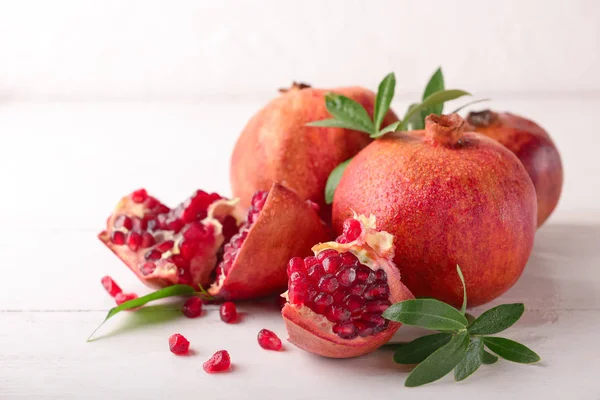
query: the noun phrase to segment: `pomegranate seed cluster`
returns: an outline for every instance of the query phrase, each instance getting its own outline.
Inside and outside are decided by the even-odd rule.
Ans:
[[[248,211],[246,221],[240,228],[238,233],[234,235],[228,243],[224,247],[224,252],[223,259],[217,269],[217,274],[227,276],[241,247],[247,237],[251,227],[258,217],[264,206],[268,195],[268,191],[258,191],[253,196],[250,209]]]
[[[202,224],[201,220],[207,217],[207,210],[210,205],[222,197],[215,193],[209,194],[200,190],[180,205],[172,210],[147,194],[146,190],[142,189],[131,194],[131,199],[134,203],[143,205],[144,213],[143,218],[122,214],[115,218],[110,238],[113,244],[119,246],[126,246],[133,252],[143,252],[143,258],[139,265],[139,270],[144,277],[154,273],[158,262],[166,262],[174,264],[178,267],[179,283],[184,284],[192,284],[193,280],[190,271],[190,264],[195,255],[203,250],[204,243],[211,242],[214,236],[213,227]],[[229,215],[224,222],[224,231],[229,231],[229,235],[233,235],[232,230],[237,231],[235,220]],[[182,237],[177,243],[170,239],[179,232]],[[171,234],[165,235],[166,231]]]
[[[358,336],[364,337],[372,335],[382,331],[387,327],[388,321],[382,317],[382,313],[392,304],[389,300],[390,291],[385,271],[381,270],[373,271],[368,266],[361,264],[355,255],[349,252],[339,253],[331,248],[318,253],[316,257],[311,256],[304,259],[297,257],[291,259],[287,268],[288,275],[289,299],[291,304],[307,306],[316,313],[324,316],[333,323],[333,332],[343,339],[352,339]],[[347,238],[352,238],[345,232]]]

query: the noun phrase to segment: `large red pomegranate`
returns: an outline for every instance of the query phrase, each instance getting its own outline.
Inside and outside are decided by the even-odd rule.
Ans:
[[[344,233],[334,242],[322,243],[313,247],[315,256],[292,258],[288,264],[289,288],[286,295],[288,299],[282,310],[290,342],[307,351],[323,356],[335,358],[345,358],[359,356],[373,351],[388,341],[401,325],[384,319],[382,313],[393,303],[413,298],[409,290],[402,284],[398,270],[391,260],[394,256],[393,236],[388,233],[375,231],[375,218],[361,216],[349,219],[344,224]]]
[[[460,265],[464,274],[469,295],[469,307],[483,304],[502,294],[516,282],[523,270],[532,249],[536,225],[537,206],[534,187],[526,171],[515,155],[497,142],[477,133],[464,131],[465,122],[458,114],[439,116],[431,115],[426,118],[425,131],[399,132],[375,141],[357,155],[349,164],[335,192],[333,207],[333,228],[341,233],[344,220],[354,213],[373,213],[377,218],[377,227],[394,235],[396,248],[395,260],[402,273],[403,281],[416,296],[433,297],[459,307],[463,298],[462,286],[456,274],[456,264]]]
[[[364,106],[372,117],[375,95],[372,91],[359,87],[350,87],[327,90],[310,88],[308,85],[295,85],[270,102],[251,118],[242,132],[235,146],[232,156],[230,173],[233,195],[240,198],[242,206],[249,207],[253,194],[258,190],[268,190],[273,182],[279,182],[296,191],[302,199],[309,199],[319,204],[325,216],[331,208],[324,203],[324,191],[327,179],[331,171],[342,162],[352,157],[368,144],[371,140],[367,134],[341,128],[307,127],[307,123],[331,117],[325,106],[324,95],[329,91],[349,97]],[[396,115],[389,111],[383,123],[383,127],[398,120]]]
[[[255,298],[280,293],[287,288],[286,261],[296,255],[308,255],[314,240],[327,240],[328,234],[313,205],[300,199],[294,192],[279,184],[273,184],[271,190],[256,192],[246,220],[239,225],[240,219],[235,206],[238,200],[227,200],[218,195],[198,191],[188,200],[172,210],[147,194],[143,188],[123,198],[107,222],[107,227],[98,237],[146,284],[153,287],[161,287],[179,283],[206,286],[213,283],[208,292],[218,298],[231,300]]]
[[[536,191],[538,207],[537,216],[538,227],[543,224],[556,207],[560,197],[563,181],[563,170],[560,155],[554,143],[546,131],[534,122],[525,118],[508,113],[499,113],[489,110],[485,110],[478,112],[471,112],[466,118],[476,131],[498,141],[514,153],[524,166],[533,182]]]

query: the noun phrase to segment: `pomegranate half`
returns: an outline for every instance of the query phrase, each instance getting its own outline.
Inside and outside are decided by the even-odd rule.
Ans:
[[[305,350],[325,357],[340,358],[356,357],[373,351],[388,341],[401,325],[383,318],[382,313],[393,303],[412,298],[412,293],[400,282],[400,273],[392,261],[394,254],[393,236],[388,233],[375,231],[375,218],[361,216],[346,220],[343,233],[335,242],[321,243],[313,247],[314,256],[304,258],[296,257],[291,259],[288,265],[288,292],[284,295],[288,300],[282,310],[290,342]]]
[[[502,294],[514,284],[522,273],[532,249],[536,227],[537,205],[534,187],[524,167],[514,154],[499,143],[478,133],[464,131],[465,121],[456,114],[440,116],[431,115],[426,118],[425,131],[399,132],[374,141],[350,162],[335,192],[333,207],[333,223],[335,231],[342,232],[344,220],[354,213],[373,213],[377,219],[377,227],[394,235],[396,247],[395,261],[402,273],[403,281],[416,296],[433,297],[458,307],[463,301],[462,285],[455,271],[458,263],[464,273],[470,307],[483,304]]]
[[[535,122],[519,116],[508,113],[499,113],[489,110],[482,111],[469,113],[467,120],[473,126],[475,131],[485,135],[500,142],[517,156],[527,171],[535,187],[538,205],[537,220],[538,227],[542,225],[554,210],[558,203],[561,194],[563,181],[563,170],[560,155],[549,134]]]
[[[325,106],[324,95],[330,91],[348,97],[364,106],[368,113],[372,116],[376,94],[371,91],[360,87],[339,88],[330,90],[314,89],[307,85],[295,85],[270,102],[250,119],[237,141],[231,159],[230,175],[233,194],[239,198],[243,207],[249,207],[254,193],[259,190],[268,190],[274,182],[280,182],[293,190],[303,199],[309,199],[318,204],[323,215],[328,215],[331,208],[324,203],[324,191],[327,179],[331,171],[342,162],[352,157],[372,141],[367,134],[342,128],[308,127],[307,123],[331,117]],[[390,110],[383,123],[383,127],[397,120],[397,117]]]

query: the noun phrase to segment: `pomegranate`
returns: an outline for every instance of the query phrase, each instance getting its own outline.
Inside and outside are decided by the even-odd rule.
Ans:
[[[242,300],[283,293],[287,286],[287,278],[285,268],[286,263],[293,255],[309,255],[311,245],[316,240],[327,241],[328,235],[324,225],[312,205],[300,199],[297,194],[282,185],[274,183],[269,192],[260,191],[255,194],[245,222],[240,228],[239,232],[225,245],[223,259],[217,268],[216,282],[208,289],[211,295],[228,300]]]
[[[304,258],[295,257],[289,261],[287,270],[289,278],[288,292],[284,295],[288,300],[282,311],[291,343],[309,352],[332,358],[345,358],[359,356],[373,351],[388,341],[401,325],[384,319],[382,314],[391,304],[414,297],[400,280],[400,273],[392,261],[394,254],[393,238],[390,233],[375,231],[375,218],[360,216],[347,221],[343,233],[336,241],[314,245],[313,250],[315,255]]]
[[[169,345],[170,351],[174,354],[179,355],[183,355],[188,353],[190,343],[184,336],[180,334],[174,334],[169,337]]]
[[[224,302],[220,307],[219,312],[221,320],[227,323],[232,323],[236,321],[237,319],[237,310],[235,304],[232,302]]]
[[[433,297],[458,307],[463,301],[462,286],[455,272],[457,263],[461,267],[465,278],[470,307],[485,303],[502,294],[515,283],[521,274],[531,252],[536,228],[537,207],[534,187],[524,168],[515,155],[497,142],[477,133],[464,131],[465,122],[458,114],[440,116],[431,115],[426,118],[425,131],[399,132],[374,141],[350,162],[336,190],[333,205],[333,224],[336,231],[342,231],[345,219],[354,212],[359,213],[371,212],[377,217],[377,227],[394,235],[396,246],[395,261],[402,273],[403,281],[416,296]]]
[[[199,190],[194,195],[174,209],[170,209],[148,194],[143,188],[122,199],[108,220],[106,229],[98,235],[100,240],[120,258],[138,277],[142,282],[152,287],[164,287],[172,284],[207,285],[217,261],[217,253],[224,241],[238,230],[235,216],[236,201],[224,199],[216,194],[208,194]]]
[[[229,353],[225,350],[219,350],[208,360],[203,364],[203,368],[205,372],[210,373],[221,372],[229,370],[231,364],[230,357]]]
[[[254,193],[258,190],[268,190],[274,182],[279,182],[296,191],[301,199],[309,199],[317,203],[321,208],[322,215],[330,214],[330,207],[325,205],[324,192],[327,179],[331,171],[342,162],[352,157],[368,144],[371,140],[367,134],[340,128],[306,127],[308,122],[329,118],[324,99],[325,93],[332,92],[349,97],[364,106],[372,117],[376,93],[360,87],[351,87],[328,90],[316,89],[304,84],[295,84],[291,88],[269,103],[251,118],[242,132],[236,144],[232,155],[230,173],[232,189],[235,196],[240,198],[242,206],[249,207]],[[383,123],[383,127],[398,120],[396,115],[389,111]]]
[[[477,112],[471,112],[466,119],[473,126],[474,130],[500,142],[517,156],[525,168],[533,182],[536,191],[538,208],[537,215],[537,221],[538,227],[543,224],[556,207],[560,197],[563,181],[563,172],[561,160],[558,150],[547,132],[534,122],[525,118],[508,113],[498,113],[488,110]]]

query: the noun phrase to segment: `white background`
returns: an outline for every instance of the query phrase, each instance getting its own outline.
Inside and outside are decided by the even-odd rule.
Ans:
[[[596,338],[600,323],[599,273],[600,199],[597,114],[600,107],[600,3],[593,1],[342,1],[56,1],[0,1],[0,272],[0,398],[141,398],[209,395],[213,398],[349,398],[409,396],[413,398],[487,396],[491,397],[600,399],[593,366],[600,353]],[[391,353],[381,351],[357,360],[338,361],[319,359],[287,345],[284,354],[268,353],[257,347],[253,337],[261,327],[271,328],[285,339],[285,329],[275,309],[268,304],[239,306],[247,315],[235,327],[223,324],[212,307],[200,320],[185,320],[168,311],[115,317],[100,334],[104,339],[85,344],[85,339],[113,304],[97,281],[105,274],[113,275],[125,289],[145,294],[146,289],[94,238],[119,197],[142,185],[169,204],[176,204],[198,187],[229,195],[228,173],[229,155],[237,136],[250,116],[293,79],[324,87],[359,84],[374,89],[386,72],[395,71],[398,82],[393,108],[400,113],[419,95],[428,76],[442,64],[448,87],[467,89],[478,97],[491,97],[490,107],[522,114],[541,123],[555,139],[565,164],[565,187],[558,210],[537,235],[534,251],[522,280],[497,302],[523,301],[529,312],[507,335],[538,350],[544,361],[535,368],[500,362],[458,385],[448,379],[414,391],[401,387],[407,370],[391,363]],[[230,351],[236,368],[229,375],[209,376],[202,372],[201,363],[222,346]],[[188,336],[197,355],[178,359],[168,352],[166,338],[177,330]],[[419,332],[403,328],[396,339],[405,340]]]

